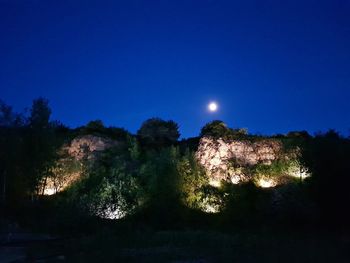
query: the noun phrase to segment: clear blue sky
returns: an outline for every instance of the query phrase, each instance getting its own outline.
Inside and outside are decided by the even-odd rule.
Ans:
[[[174,120],[179,123],[183,137],[196,136],[204,124],[213,119],[221,119],[232,127],[245,127],[254,133],[270,134],[305,129],[312,132],[334,128],[347,135],[350,128],[350,1],[345,0],[313,1],[220,1],[160,0],[128,1],[0,0],[0,98],[20,111],[29,106],[34,98],[41,96],[48,98],[53,111],[53,117],[72,127],[84,124],[90,120],[101,119],[107,125],[119,126],[135,132],[146,118],[157,117]],[[218,101],[220,107],[218,112],[211,114],[206,111],[207,103],[212,100]]]

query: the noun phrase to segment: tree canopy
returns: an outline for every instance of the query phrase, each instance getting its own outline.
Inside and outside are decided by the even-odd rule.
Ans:
[[[168,146],[173,144],[177,142],[178,138],[180,137],[179,128],[178,124],[171,120],[167,121],[163,120],[159,118],[152,118],[145,121],[137,132],[137,135],[141,142],[144,147],[155,148],[160,148],[164,146]]]

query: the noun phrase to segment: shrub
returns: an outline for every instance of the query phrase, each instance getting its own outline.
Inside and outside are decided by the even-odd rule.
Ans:
[[[202,137],[204,136],[208,136],[212,137],[216,139],[220,138],[229,140],[230,139],[246,138],[248,134],[248,133],[247,129],[243,128],[233,129],[229,128],[223,121],[217,120],[215,120],[211,122],[206,124],[201,130],[200,136]]]

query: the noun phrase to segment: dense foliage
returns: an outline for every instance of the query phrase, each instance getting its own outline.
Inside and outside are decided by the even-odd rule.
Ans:
[[[33,101],[29,116],[26,116],[12,112],[11,107],[2,104],[0,116],[1,146],[1,165],[0,169],[2,174],[2,198],[3,204],[21,202],[29,196],[33,200],[43,193],[42,182],[47,177],[51,175],[51,167],[57,155],[57,150],[61,145],[66,137],[68,129],[59,123],[53,121],[49,121],[51,111],[48,105],[48,101],[42,98]]]
[[[171,120],[167,121],[157,118],[152,118],[145,121],[137,132],[138,137],[142,146],[149,148],[159,149],[165,146],[169,146],[175,144],[180,136],[179,129],[178,131],[178,126],[175,122]]]
[[[56,121],[50,120],[51,112],[47,100],[40,98],[34,101],[28,115],[15,113],[11,107],[1,101],[0,108],[0,139],[1,209],[7,213],[13,215],[24,207],[31,209],[39,204],[48,201],[54,212],[49,215],[66,214],[69,219],[72,210],[87,217],[110,218],[142,218],[148,222],[152,221],[161,226],[170,225],[180,221],[191,221],[191,216],[206,213],[218,213],[222,224],[241,224],[269,222],[337,223],[345,226],[348,218],[346,211],[350,199],[348,194],[349,176],[350,141],[331,130],[324,134],[318,134],[313,137],[304,132],[292,132],[286,135],[274,136],[281,141],[286,149],[298,147],[300,154],[296,159],[279,159],[268,165],[260,163],[246,168],[255,177],[251,182],[235,185],[228,182],[213,187],[203,167],[197,161],[194,155],[198,142],[198,137],[178,142],[179,135],[178,126],[174,121],[165,121],[157,118],[149,119],[142,124],[135,136],[121,128],[105,127],[100,120],[90,122],[85,126],[75,129],[68,128]],[[76,136],[95,135],[118,141],[115,145],[102,152],[94,162],[88,158],[76,160],[61,148]],[[226,139],[255,139],[254,135],[248,135],[245,129],[230,129],[222,121],[214,121],[202,127],[201,136]],[[308,178],[297,177],[274,188],[260,188],[261,181],[274,180],[285,180],[284,175],[293,171],[297,174],[302,174],[301,167],[305,167],[312,176]],[[45,188],[49,182],[54,182],[59,193],[48,198],[44,196]],[[65,187],[67,181],[71,180],[69,187]],[[72,174],[78,175],[73,180]]]
[[[242,138],[246,138],[248,134],[247,129],[243,128],[235,129],[229,128],[223,121],[217,120],[215,120],[211,122],[206,124],[201,130],[200,135],[201,137],[205,136],[209,136],[215,138],[221,138],[225,140],[236,139]]]

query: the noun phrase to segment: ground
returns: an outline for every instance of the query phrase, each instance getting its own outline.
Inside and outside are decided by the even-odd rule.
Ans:
[[[78,237],[62,239],[55,239],[45,242],[34,241],[23,244],[21,248],[8,246],[1,247],[0,262],[192,262],[292,262],[349,262],[350,237],[346,235],[332,234],[327,231],[323,233],[286,232],[273,232],[264,230],[254,231],[243,231],[235,230],[224,232],[220,231],[188,230],[154,231],[146,229],[124,231],[120,233],[116,230],[101,229],[97,235],[85,235]]]

